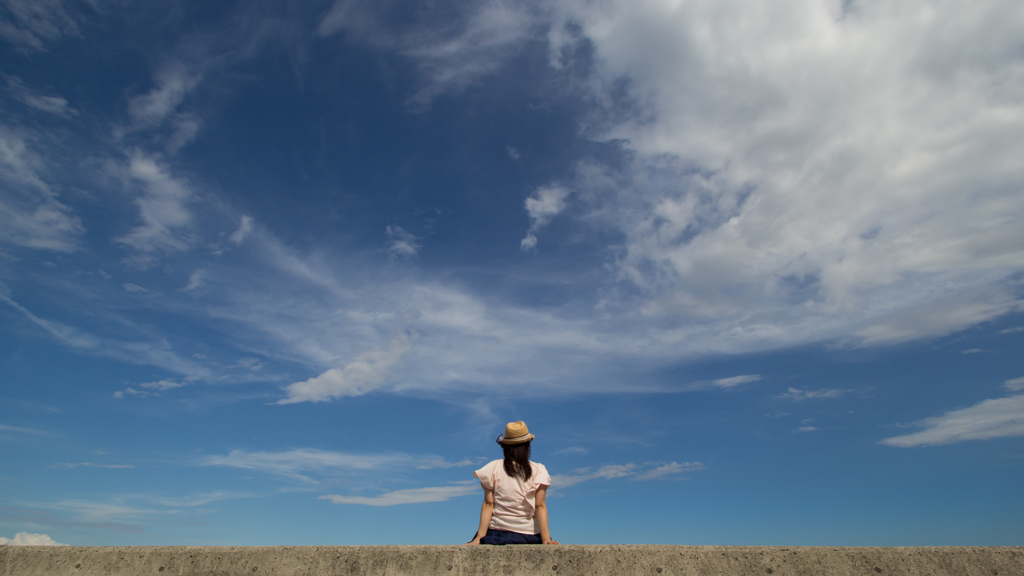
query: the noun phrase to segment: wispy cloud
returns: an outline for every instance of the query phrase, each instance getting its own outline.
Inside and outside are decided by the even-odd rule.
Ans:
[[[137,390],[129,387],[123,390],[115,391],[111,396],[116,399],[120,399],[125,398],[126,395],[131,396],[140,397],[155,396],[159,396],[159,394]]]
[[[1003,387],[1011,391],[1017,391],[1024,390],[1024,376],[1019,378],[1011,379],[1004,381]]]
[[[377,470],[401,464],[408,464],[415,461],[412,457],[401,453],[364,455],[305,448],[279,452],[250,452],[243,450],[235,450],[224,456],[208,456],[199,461],[202,466],[222,466],[263,471],[313,483],[317,482],[307,474],[313,472],[319,473],[358,470],[362,471]]]
[[[763,377],[756,375],[742,375],[711,380],[703,380],[691,382],[681,388],[686,391],[715,390],[732,390],[749,383],[760,381]]]
[[[530,39],[536,22],[529,5],[494,0],[478,3],[470,13],[453,17],[452,11],[439,7],[435,10],[425,9],[419,12],[415,25],[401,29],[392,26],[383,14],[396,5],[389,2],[361,2],[357,0],[337,0],[319,23],[317,33],[324,38],[343,31],[348,39],[395,51],[409,58],[417,67],[421,81],[420,87],[407,101],[416,110],[425,109],[440,95],[461,92],[496,70],[515,54],[519,45]]]
[[[59,463],[50,466],[54,468],[65,468],[72,469],[78,467],[104,468],[111,469],[132,469],[136,467],[132,465],[116,464],[104,464],[87,462],[73,463],[68,462],[66,463]]]
[[[674,462],[670,462],[631,477],[631,480],[641,481],[658,479],[664,477],[702,469],[703,465],[698,462],[690,463],[686,462],[682,463]]]
[[[331,369],[316,377],[284,387],[287,397],[279,400],[277,404],[289,404],[308,401],[321,402],[345,396],[357,396],[365,394],[385,384],[390,372],[411,348],[414,336],[403,332],[392,340],[387,348],[364,352],[358,355],[342,368]]]
[[[53,436],[53,434],[43,430],[32,428],[15,426],[0,424],[0,433],[9,432],[42,436]]]
[[[442,459],[434,460],[426,460],[421,464],[416,467],[419,469],[445,468],[472,466],[475,462],[472,460],[467,458],[457,462],[448,462]]]
[[[205,284],[206,271],[203,269],[196,269],[190,276],[187,284],[183,290],[189,291],[197,289]]]
[[[552,475],[552,488],[556,489],[570,486],[591,480],[600,479],[606,480],[618,478],[628,478],[639,481],[664,478],[689,471],[703,470],[704,465],[699,462],[679,462],[662,463],[658,462],[639,465],[632,463],[621,465],[606,465],[596,469],[590,468],[577,469],[568,474]]]
[[[36,249],[70,252],[78,248],[79,237],[86,231],[80,220],[65,204],[60,202],[57,195],[43,177],[49,167],[40,155],[30,149],[27,134],[0,124],[0,186],[0,221],[5,222],[0,228],[0,242]]]
[[[189,241],[178,233],[191,223],[191,214],[187,205],[194,200],[194,195],[186,181],[172,176],[167,167],[162,165],[153,157],[136,152],[131,157],[126,170],[131,179],[142,183],[143,193],[136,200],[142,224],[116,240],[135,250],[137,254],[131,261],[146,266],[154,261],[153,253],[181,251],[189,247]]]
[[[897,447],[909,447],[930,446],[950,444],[972,440],[983,440],[1024,435],[1024,394],[1005,398],[985,400],[971,407],[950,411],[941,416],[927,418],[914,423],[913,426],[923,428],[923,430],[910,434],[886,438],[880,444]]]
[[[13,76],[7,76],[7,90],[15,99],[36,110],[59,116],[69,116],[78,115],[78,111],[68,106],[68,101],[62,97],[46,95],[25,85],[19,77]]]
[[[360,496],[324,495],[318,498],[328,500],[335,504],[355,504],[373,506],[387,506],[447,501],[453,498],[479,493],[479,486],[460,486],[432,487],[398,490],[370,497]]]
[[[796,401],[801,401],[811,399],[831,399],[838,398],[845,394],[848,390],[836,389],[821,389],[814,391],[795,389],[797,388],[788,388],[788,391],[776,397]]]
[[[385,233],[388,240],[386,250],[392,257],[411,257],[416,255],[421,247],[416,236],[396,225],[390,225],[385,228]]]
[[[229,238],[230,242],[237,245],[241,245],[252,232],[254,227],[252,217],[245,215],[241,217],[239,228],[234,232],[233,232]]]
[[[151,91],[145,94],[134,97],[129,101],[128,112],[137,128],[153,127],[159,124],[176,111],[188,92],[198,84],[201,78],[199,74],[193,74],[183,62],[173,61],[167,63],[159,69],[154,78],[155,85]]]
[[[0,36],[17,50],[27,53],[46,51],[46,44],[56,40],[63,36],[79,36],[78,28],[73,18],[68,13],[62,0],[32,0],[16,1],[8,0],[2,3],[5,13],[0,22]]]
[[[530,219],[530,225],[526,235],[521,242],[521,250],[528,251],[534,249],[537,244],[536,233],[550,222],[550,220],[565,210],[567,205],[566,200],[570,191],[564,187],[554,184],[540,187],[525,201],[524,205]]]

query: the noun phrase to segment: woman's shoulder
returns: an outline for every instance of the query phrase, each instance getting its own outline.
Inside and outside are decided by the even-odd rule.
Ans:
[[[533,470],[533,477],[540,483],[546,484],[550,484],[550,476],[546,468],[543,464],[536,462],[531,461],[531,466]]]
[[[498,459],[487,463],[478,470],[477,469],[477,474],[482,473],[489,473],[496,467],[502,465],[503,461],[502,459]]]

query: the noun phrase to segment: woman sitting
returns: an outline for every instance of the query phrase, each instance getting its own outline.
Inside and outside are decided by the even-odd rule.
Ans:
[[[498,437],[497,442],[504,449],[504,458],[492,461],[473,474],[478,478],[484,491],[484,501],[481,509],[479,529],[468,545],[485,544],[501,545],[508,544],[560,544],[551,539],[548,526],[548,515],[546,505],[546,491],[550,485],[550,477],[544,465],[529,460],[531,441],[536,437],[529,432],[523,421],[507,423],[504,435]]]

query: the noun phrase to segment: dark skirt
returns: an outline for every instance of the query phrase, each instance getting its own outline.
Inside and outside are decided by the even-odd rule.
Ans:
[[[539,534],[525,534],[502,530],[488,529],[486,535],[478,540],[480,544],[498,545],[515,544],[542,544],[542,540]]]

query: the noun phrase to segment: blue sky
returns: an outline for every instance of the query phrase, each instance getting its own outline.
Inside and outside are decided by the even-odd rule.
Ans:
[[[169,2],[2,0],[0,21],[0,536],[20,542],[39,537],[74,545],[440,544],[465,542],[475,528],[481,494],[471,471],[501,454],[493,441],[507,421],[524,419],[537,436],[533,454],[552,474],[551,534],[564,543],[875,545],[1024,545],[1024,193],[1024,7],[1011,1],[737,0]]]

